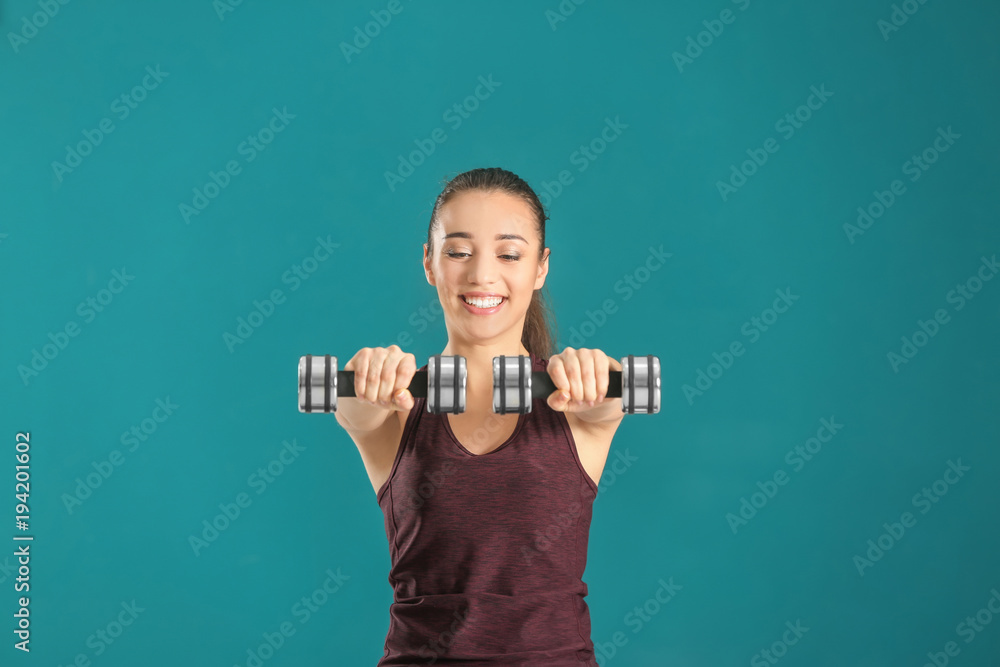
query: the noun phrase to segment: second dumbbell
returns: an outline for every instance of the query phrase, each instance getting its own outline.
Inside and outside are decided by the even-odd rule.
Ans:
[[[557,389],[547,371],[532,371],[531,360],[528,356],[501,356],[493,358],[493,411],[498,414],[531,412],[534,397],[546,399]],[[622,371],[609,370],[609,383],[606,398],[621,398],[622,411],[631,414],[657,414],[660,409],[660,365],[658,357],[651,355],[628,355],[620,360]]]

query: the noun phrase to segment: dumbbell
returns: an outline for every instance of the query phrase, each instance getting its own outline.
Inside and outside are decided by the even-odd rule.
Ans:
[[[458,414],[465,412],[466,400],[467,368],[465,358],[460,356],[433,355],[428,360],[427,370],[417,371],[407,389],[413,396],[426,398],[427,411],[434,414],[446,413]],[[298,365],[298,400],[300,412],[336,412],[338,397],[355,397],[354,371],[337,371],[337,357],[328,355],[307,355],[300,357]]]
[[[527,413],[531,411],[533,398],[546,398],[557,390],[547,371],[532,371],[530,356],[500,356],[493,358],[493,411],[500,414],[513,413]],[[606,398],[622,397],[622,411],[631,414],[657,414],[660,408],[660,363],[658,357],[651,355],[640,356],[628,355],[620,360],[622,371],[609,370],[609,383]]]

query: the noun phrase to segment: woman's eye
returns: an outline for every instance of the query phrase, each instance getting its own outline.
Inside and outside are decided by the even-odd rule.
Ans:
[[[457,258],[465,257],[469,256],[469,253],[460,253],[449,251],[445,253],[448,257]],[[520,259],[520,256],[516,255],[501,255],[500,257],[509,261],[516,261]]]

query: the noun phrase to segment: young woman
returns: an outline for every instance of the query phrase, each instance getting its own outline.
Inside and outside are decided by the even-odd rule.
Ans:
[[[466,171],[448,182],[434,204],[422,261],[428,282],[437,288],[449,340],[441,354],[464,356],[468,369],[465,413],[428,414],[424,398],[414,398],[406,388],[417,370],[415,357],[396,346],[362,349],[343,367],[355,372],[355,398],[342,398],[335,417],[355,441],[384,514],[392,564],[389,579],[395,591],[384,655],[377,666],[427,664],[566,666],[596,666],[584,581],[592,504],[613,436],[623,416],[620,399],[606,399],[609,369],[621,371],[621,364],[597,349],[569,349],[550,356],[552,341],[540,292],[548,272],[550,249],[545,247],[545,210],[533,190],[515,174],[496,168]],[[533,370],[547,372],[557,390],[544,400],[535,398],[531,413],[498,415],[492,412],[492,361],[498,355],[530,355]]]

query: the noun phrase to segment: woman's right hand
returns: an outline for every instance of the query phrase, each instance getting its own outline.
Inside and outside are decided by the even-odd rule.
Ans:
[[[417,370],[415,356],[410,353],[405,353],[394,343],[388,347],[362,348],[342,368],[346,371],[354,371],[355,397],[359,403],[375,406],[384,410],[403,411],[410,411],[414,404],[414,398],[407,389]]]

